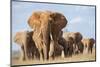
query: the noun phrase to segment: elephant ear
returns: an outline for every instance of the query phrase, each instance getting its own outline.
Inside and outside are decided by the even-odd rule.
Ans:
[[[40,16],[41,12],[35,12],[29,17],[28,22],[29,25],[32,29],[39,26],[40,24]]]
[[[55,26],[59,29],[60,29],[64,28],[67,24],[68,22],[64,15],[60,13],[56,12],[55,12],[51,14],[51,16],[53,20],[52,22],[54,25]]]
[[[51,13],[47,11],[42,13],[41,13],[40,17],[40,21],[44,23],[51,22],[53,19],[50,17]]]
[[[58,20],[62,20],[66,18],[61,14],[56,12],[54,13],[52,13],[51,16],[55,21]]]

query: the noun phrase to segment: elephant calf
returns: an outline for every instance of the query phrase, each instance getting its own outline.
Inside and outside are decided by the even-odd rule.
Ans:
[[[88,38],[86,39],[82,39],[82,42],[84,46],[84,50],[88,49],[87,50],[89,54],[90,51],[92,53],[93,46],[95,42],[96,41],[92,38]]]
[[[72,37],[69,37],[65,38],[67,37],[62,37],[62,39],[61,37],[59,41],[58,41],[60,45],[62,45],[64,48],[64,55],[67,56],[72,56],[73,50],[73,44],[74,42]]]
[[[34,42],[32,39],[32,37],[33,31],[29,32],[30,31],[27,31],[23,32],[17,32],[14,38],[14,42],[21,46],[22,52],[22,57],[23,55],[22,59],[25,60],[28,58],[29,59],[33,58],[34,56],[39,57],[39,54]]]
[[[54,59],[56,57],[61,56],[59,57],[64,58],[64,50],[63,46],[59,44],[57,45],[56,46],[52,40],[51,40],[50,44],[49,57],[49,58],[53,58]]]

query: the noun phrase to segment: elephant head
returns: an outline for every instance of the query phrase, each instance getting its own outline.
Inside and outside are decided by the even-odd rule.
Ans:
[[[60,13],[48,11],[36,11],[38,12],[33,12],[32,16],[29,17],[28,23],[31,28],[34,29],[33,39],[35,42],[37,48],[38,48],[40,55],[40,56],[42,59],[44,55],[44,59],[48,59],[49,55],[50,40],[50,39],[53,40],[55,45],[58,45],[58,40],[59,38],[58,37],[61,30],[62,29],[66,26],[67,22],[66,18]]]

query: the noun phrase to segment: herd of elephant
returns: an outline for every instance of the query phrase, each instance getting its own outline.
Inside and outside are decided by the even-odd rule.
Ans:
[[[25,31],[17,32],[15,36],[14,37],[14,42],[21,46],[21,52],[22,52],[21,54],[22,60],[32,59],[45,60],[49,60],[50,58],[55,59],[55,57],[59,57],[58,56],[62,58],[70,56],[70,57],[74,54],[84,53],[82,52],[85,50],[87,50],[88,53],[92,53],[93,46],[95,42],[96,41],[92,38],[83,38],[82,34],[79,32],[63,32],[62,29],[66,26],[67,26],[68,21],[67,20],[63,14],[57,12],[47,11],[36,11],[29,17],[28,22],[28,24],[32,30],[33,31]]]

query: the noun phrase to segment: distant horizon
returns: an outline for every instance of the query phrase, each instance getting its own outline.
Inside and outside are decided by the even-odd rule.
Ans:
[[[13,38],[16,33],[16,32],[21,31],[27,30],[31,30],[31,29],[28,24],[27,21],[29,17],[30,17],[34,10],[35,11],[39,11],[43,10],[41,11],[46,10],[53,11],[62,13],[66,18],[68,20],[68,24],[67,25],[63,30],[65,33],[66,31],[73,32],[80,32],[83,36],[83,37],[87,38],[85,37],[89,38],[93,38],[95,39],[96,32],[95,31],[95,22],[96,24],[95,20],[96,22],[95,15],[95,6],[87,6],[69,5],[65,4],[67,5],[59,4],[52,4],[42,3],[38,3],[22,2],[12,1],[12,50],[19,50],[20,48],[20,46],[13,42]]]

